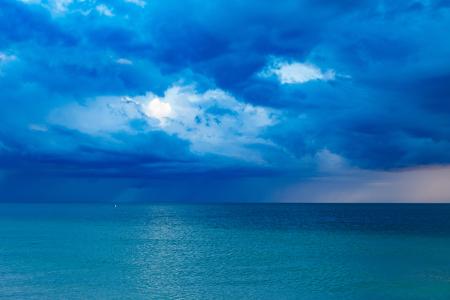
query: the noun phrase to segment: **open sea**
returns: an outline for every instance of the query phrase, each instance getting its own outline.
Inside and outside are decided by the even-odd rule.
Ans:
[[[0,204],[0,299],[351,299],[428,299],[450,299],[450,205],[374,204],[150,204],[141,205],[121,204],[115,208],[113,204]]]

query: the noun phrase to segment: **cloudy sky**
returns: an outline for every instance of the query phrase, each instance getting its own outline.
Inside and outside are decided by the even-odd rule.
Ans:
[[[104,0],[2,0],[0,6],[0,201],[190,201],[363,202],[450,202],[450,1],[328,1],[294,1]]]

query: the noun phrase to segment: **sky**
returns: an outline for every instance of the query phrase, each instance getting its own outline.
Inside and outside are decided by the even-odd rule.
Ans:
[[[411,1],[249,0],[245,1],[153,0],[2,0],[0,4],[0,201],[11,202],[132,202],[136,201],[299,202],[450,202],[450,1]]]

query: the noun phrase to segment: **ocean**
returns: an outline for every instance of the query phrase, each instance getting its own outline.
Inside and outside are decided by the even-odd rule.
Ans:
[[[112,204],[0,204],[0,299],[347,299],[450,299],[450,205],[390,204],[120,204],[116,207]]]

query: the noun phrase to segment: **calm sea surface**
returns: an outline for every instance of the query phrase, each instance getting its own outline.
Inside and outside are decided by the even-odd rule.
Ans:
[[[190,205],[172,204],[125,205],[63,204],[0,204],[0,299],[11,299],[378,299],[450,299],[450,205],[420,205],[236,204]]]

